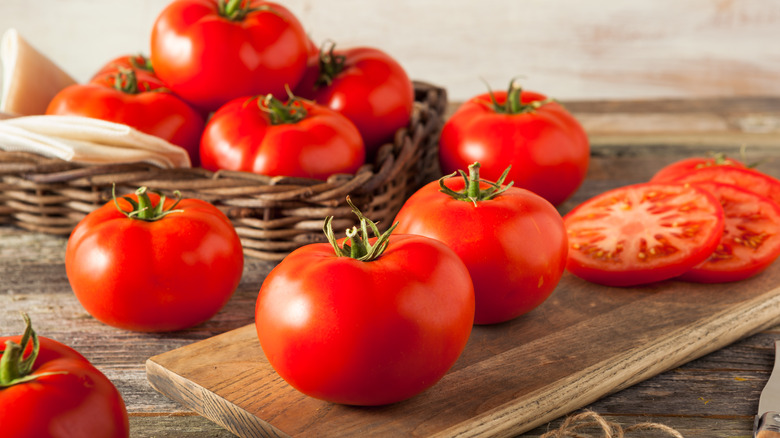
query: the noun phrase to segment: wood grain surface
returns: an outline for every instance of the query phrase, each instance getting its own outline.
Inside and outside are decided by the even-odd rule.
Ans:
[[[147,379],[145,364],[148,359],[252,324],[254,303],[261,282],[273,265],[247,257],[242,281],[228,305],[211,320],[199,326],[179,332],[155,335],[122,331],[104,325],[91,318],[78,303],[68,285],[63,262],[66,239],[0,225],[0,335],[17,334],[24,328],[18,311],[29,312],[40,335],[59,340],[79,350],[116,384],[129,409],[132,437],[181,438],[223,438],[235,436],[225,428],[153,389]],[[563,213],[580,202],[608,188],[645,180],[656,170],[674,160],[715,150],[738,154],[741,146],[747,145],[748,161],[762,161],[761,168],[780,178],[780,136],[773,126],[780,126],[780,102],[771,98],[690,101],[574,102],[566,105],[578,115],[587,115],[589,126],[602,126],[597,132],[592,130],[593,160],[586,184],[560,209]],[[759,395],[772,369],[775,339],[780,339],[780,326],[774,325],[696,359],[685,356],[686,363],[591,402],[584,407],[625,426],[647,421],[663,423],[678,430],[687,438],[750,437]],[[669,131],[652,123],[656,114],[694,114],[686,120],[717,120],[712,129],[696,122],[689,130],[679,124]],[[536,438],[561,424],[563,416],[518,435],[527,438]],[[667,318],[678,318],[664,306],[655,308],[656,328]],[[556,358],[543,349],[526,350],[531,361]],[[668,293],[656,286],[638,291],[646,299]],[[539,326],[519,336],[537,336],[546,328]],[[745,294],[746,283],[734,283],[735,294]],[[488,344],[473,354],[490,354],[495,346]],[[486,398],[486,403],[495,405],[505,394]],[[606,335],[593,341],[607,344],[614,339]],[[530,323],[517,322],[512,327],[530,327]],[[509,358],[513,353],[500,350],[495,352]],[[649,432],[642,437],[668,436]],[[610,290],[606,296],[614,298],[617,291]],[[764,121],[750,125],[749,120]],[[771,129],[753,129],[764,125]],[[586,312],[575,307],[572,312]]]

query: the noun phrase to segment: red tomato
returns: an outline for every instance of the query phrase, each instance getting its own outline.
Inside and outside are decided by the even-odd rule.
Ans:
[[[112,86],[116,83],[114,79],[118,73],[124,70],[130,70],[134,71],[138,84],[139,89],[147,91],[158,88],[165,88],[165,84],[157,77],[151,64],[151,60],[143,55],[140,54],[136,55],[126,55],[120,56],[108,62],[95,73],[89,82],[97,83],[108,86]]]
[[[717,247],[724,230],[724,213],[717,199],[705,189],[677,184],[645,183],[622,187],[605,192],[579,205],[564,217],[569,239],[569,254],[567,268],[571,273],[591,282],[612,286],[630,286],[660,281],[678,276],[705,260]]]
[[[414,88],[406,72],[398,61],[379,49],[368,47],[358,47],[336,51],[332,45],[330,49],[322,48],[319,64],[309,69],[301,83],[296,89],[296,93],[305,98],[314,100],[344,115],[354,122],[361,134],[369,157],[373,157],[381,145],[392,141],[397,130],[409,124],[414,101]]]
[[[323,106],[294,98],[285,103],[269,96],[265,99],[243,98],[235,99],[215,112],[206,127],[201,142],[201,159],[203,167],[210,170],[224,169],[245,171],[274,176],[281,175],[319,179],[326,179],[334,173],[355,173],[365,161],[365,151],[360,134],[354,124],[342,115]]]
[[[357,227],[347,233],[353,236],[350,245],[339,246],[330,227],[330,218],[326,223],[331,243],[309,244],[294,251],[272,270],[263,283],[256,303],[256,328],[260,343],[270,364],[282,378],[304,394],[336,403],[355,405],[383,405],[410,398],[435,384],[459,357],[471,332],[474,315],[474,293],[467,269],[453,251],[440,242],[423,236],[397,235],[388,238],[392,228],[377,239],[361,233]],[[374,224],[361,216],[366,228],[374,229]]]
[[[0,337],[0,423],[3,437],[24,438],[68,438],[72,437],[111,438],[129,437],[128,417],[124,401],[111,381],[78,352],[59,342],[43,337],[38,337],[32,329],[29,318],[23,315],[28,326],[23,336]]]
[[[157,75],[176,93],[201,109],[213,111],[230,100],[244,96],[273,94],[279,96],[285,95],[285,87],[294,88],[303,75],[306,67],[308,38],[300,22],[288,9],[276,3],[256,0],[235,1],[221,0],[173,0],[157,17],[151,36],[151,58]]]
[[[199,199],[183,199],[178,203],[166,198],[161,201],[159,196],[142,188],[133,195],[110,201],[88,215],[75,227],[68,241],[65,263],[67,276],[74,293],[85,309],[97,319],[111,326],[135,331],[158,332],[178,330],[194,326],[209,319],[227,303],[239,283],[243,267],[243,254],[240,240],[229,219],[213,205]]]
[[[704,168],[722,166],[729,166],[743,168],[747,167],[738,160],[731,159],[722,154],[718,154],[712,157],[693,157],[680,160],[672,163],[664,167],[660,170],[651,178],[650,182],[669,182],[688,173]]]
[[[725,231],[718,247],[706,260],[680,276],[681,280],[709,283],[736,281],[751,277],[761,272],[780,256],[780,205],[768,198],[738,187],[726,184],[702,182],[694,184],[711,192],[719,199],[725,213]]]
[[[410,197],[403,206],[395,219],[399,224],[395,232],[406,234],[417,234],[440,240],[454,250],[467,266],[474,285],[476,303],[475,324],[490,324],[507,321],[530,311],[542,304],[555,289],[563,273],[567,258],[567,235],[561,216],[549,202],[528,190],[506,186],[501,190],[502,179],[492,185],[479,182],[479,164],[470,166],[470,177],[452,177],[429,183]],[[469,193],[472,187],[480,189]]]
[[[198,112],[178,97],[168,92],[160,91],[161,83],[157,83],[148,77],[142,84],[138,82],[132,70],[125,70],[112,77],[104,76],[97,78],[91,84],[74,84],[60,91],[49,104],[45,114],[70,115],[94,118],[127,125],[147,134],[159,137],[186,150],[193,165],[197,167],[199,160],[198,152],[200,137],[204,127],[204,120]]]
[[[768,197],[775,202],[780,203],[780,181],[755,169],[726,166],[714,166],[710,167],[704,167],[682,175],[669,182],[682,183],[715,182],[734,185],[753,192],[762,196]]]
[[[465,168],[473,162],[480,162],[484,170],[483,177],[494,182],[508,165],[513,166],[507,179],[513,181],[517,187],[524,188],[542,196],[554,205],[559,205],[573,194],[585,179],[588,168],[590,148],[586,134],[578,121],[559,104],[538,93],[523,91],[513,83],[507,92],[490,92],[475,97],[462,104],[445,124],[441,132],[439,157],[442,171],[446,174]]]

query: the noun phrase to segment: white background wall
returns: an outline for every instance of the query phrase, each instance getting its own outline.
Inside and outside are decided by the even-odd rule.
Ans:
[[[462,100],[485,90],[483,78],[495,88],[503,88],[513,76],[522,76],[526,87],[563,99],[608,99],[758,95],[780,95],[780,0],[328,0],[277,0],[295,12],[316,42],[332,38],[339,46],[368,45],[379,47],[396,57],[413,77],[446,86],[452,100]],[[78,80],[86,80],[99,65],[120,54],[148,52],[149,35],[156,16],[170,0],[0,0],[0,33],[13,26],[26,39]]]

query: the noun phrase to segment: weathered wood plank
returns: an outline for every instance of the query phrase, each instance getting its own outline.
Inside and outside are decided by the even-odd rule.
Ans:
[[[161,415],[130,415],[130,430],[132,438],[202,438],[206,437],[211,438],[232,438],[236,436],[212,422],[198,415],[189,413],[191,414]]]

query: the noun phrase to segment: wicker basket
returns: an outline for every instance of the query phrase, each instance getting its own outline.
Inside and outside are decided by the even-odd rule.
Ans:
[[[334,216],[333,226],[337,233],[356,224],[355,217],[346,203],[347,194],[366,216],[379,223],[380,229],[386,229],[405,200],[417,189],[440,175],[438,164],[438,137],[447,103],[446,90],[429,84],[415,81],[415,106],[409,126],[397,132],[393,143],[388,143],[381,148],[374,163],[364,165],[354,174],[333,175],[326,181],[284,177],[268,177],[245,172],[224,171],[212,172],[200,168],[186,169],[162,169],[148,164],[82,165],[28,153],[0,151],[0,222],[39,232],[67,235],[84,216],[111,199],[112,184],[116,183],[117,193],[128,193],[143,185],[170,194],[175,190],[181,191],[184,197],[199,198],[213,203],[231,219],[240,237],[247,256],[277,262],[293,250],[308,243],[325,241],[322,229],[324,218]]]

